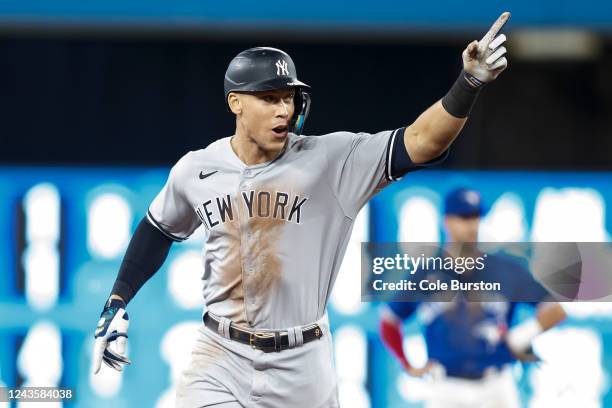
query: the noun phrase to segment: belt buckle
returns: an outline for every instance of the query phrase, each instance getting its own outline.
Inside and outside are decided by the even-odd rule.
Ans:
[[[274,337],[274,333],[258,332],[253,332],[249,334],[249,345],[254,349],[260,349],[257,345],[257,339],[265,339],[270,337]]]

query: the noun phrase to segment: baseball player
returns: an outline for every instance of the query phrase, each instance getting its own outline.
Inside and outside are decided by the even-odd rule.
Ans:
[[[203,291],[206,307],[191,361],[177,387],[176,403],[177,407],[338,407],[337,390],[326,307],[357,213],[376,192],[408,172],[440,162],[465,123],[480,90],[507,68],[505,35],[497,35],[510,15],[504,12],[481,40],[470,43],[463,53],[463,70],[449,92],[408,126],[375,134],[339,132],[313,137],[300,135],[310,107],[309,86],[298,79],[294,62],[284,51],[263,46],[242,51],[230,62],[225,77],[225,103],[236,119],[235,135],[218,140],[201,150],[189,152],[173,166],[167,181],[133,235],[95,333],[93,368],[97,373],[102,362],[119,371],[130,362],[125,355],[128,321],[126,306],[140,288],[162,265],[173,242],[186,240],[199,226],[205,229]]]
[[[488,282],[502,282],[499,302],[469,302],[460,296],[448,302],[390,302],[381,311],[380,334],[384,342],[409,374],[417,376],[432,372],[432,392],[426,404],[426,408],[508,408],[521,407],[514,379],[510,370],[510,364],[518,360],[529,362],[538,360],[531,348],[531,343],[536,336],[563,321],[567,316],[558,302],[544,302],[548,297],[548,292],[536,282],[523,264],[517,258],[499,254],[487,254],[486,267],[483,271],[474,270],[464,272],[460,275],[463,282],[475,281],[486,274]],[[485,211],[478,191],[459,187],[451,192],[445,198],[445,227],[449,240],[444,254],[478,257],[478,247],[469,244],[477,242],[479,221]],[[417,312],[425,329],[425,339],[430,361],[423,367],[410,366],[402,347],[402,322]],[[535,317],[509,329],[518,303],[508,301],[518,296],[535,300],[530,304],[538,306]],[[427,271],[428,276],[445,276],[435,271]]]

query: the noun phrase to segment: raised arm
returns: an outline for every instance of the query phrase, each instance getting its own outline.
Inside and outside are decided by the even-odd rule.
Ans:
[[[463,63],[463,70],[459,77],[446,96],[423,112],[404,132],[404,142],[407,152],[413,163],[418,164],[425,163],[438,157],[449,147],[464,126],[471,109],[480,91],[485,84],[494,80],[507,66],[507,61],[505,57],[506,49],[502,44],[507,40],[505,34],[497,35],[510,16],[510,12],[504,12],[496,21],[480,41],[472,41],[462,53]]]

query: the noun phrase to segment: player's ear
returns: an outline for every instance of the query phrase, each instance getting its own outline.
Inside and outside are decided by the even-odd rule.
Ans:
[[[235,92],[230,92],[228,96],[228,104],[232,112],[237,115],[241,113],[242,111],[242,104],[238,94],[234,93]]]

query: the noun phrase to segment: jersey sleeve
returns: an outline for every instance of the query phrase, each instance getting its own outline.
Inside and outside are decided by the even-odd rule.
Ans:
[[[410,157],[406,149],[403,136],[403,128],[394,139],[393,137],[390,149],[389,159],[390,165],[388,165],[387,176],[391,181],[399,181],[406,173],[422,169],[439,164],[447,158],[449,154],[449,148],[437,157],[427,162],[420,164],[415,164]]]
[[[147,215],[147,220],[169,238],[175,241],[181,241],[185,240],[200,226],[201,222],[196,213],[186,198],[184,191],[188,175],[188,160],[190,153],[181,158],[171,170],[166,183],[150,205]]]
[[[398,129],[371,134],[365,133],[337,132],[320,137],[326,151],[328,179],[332,189],[346,216],[353,218],[371,197],[391,182],[399,179],[400,173],[403,175],[409,171],[418,169],[439,162],[435,161],[421,165],[415,165],[411,163],[407,166],[403,160],[400,172],[392,165],[398,163],[397,158],[399,146],[403,147],[404,127]],[[403,148],[404,156],[408,157]]]

